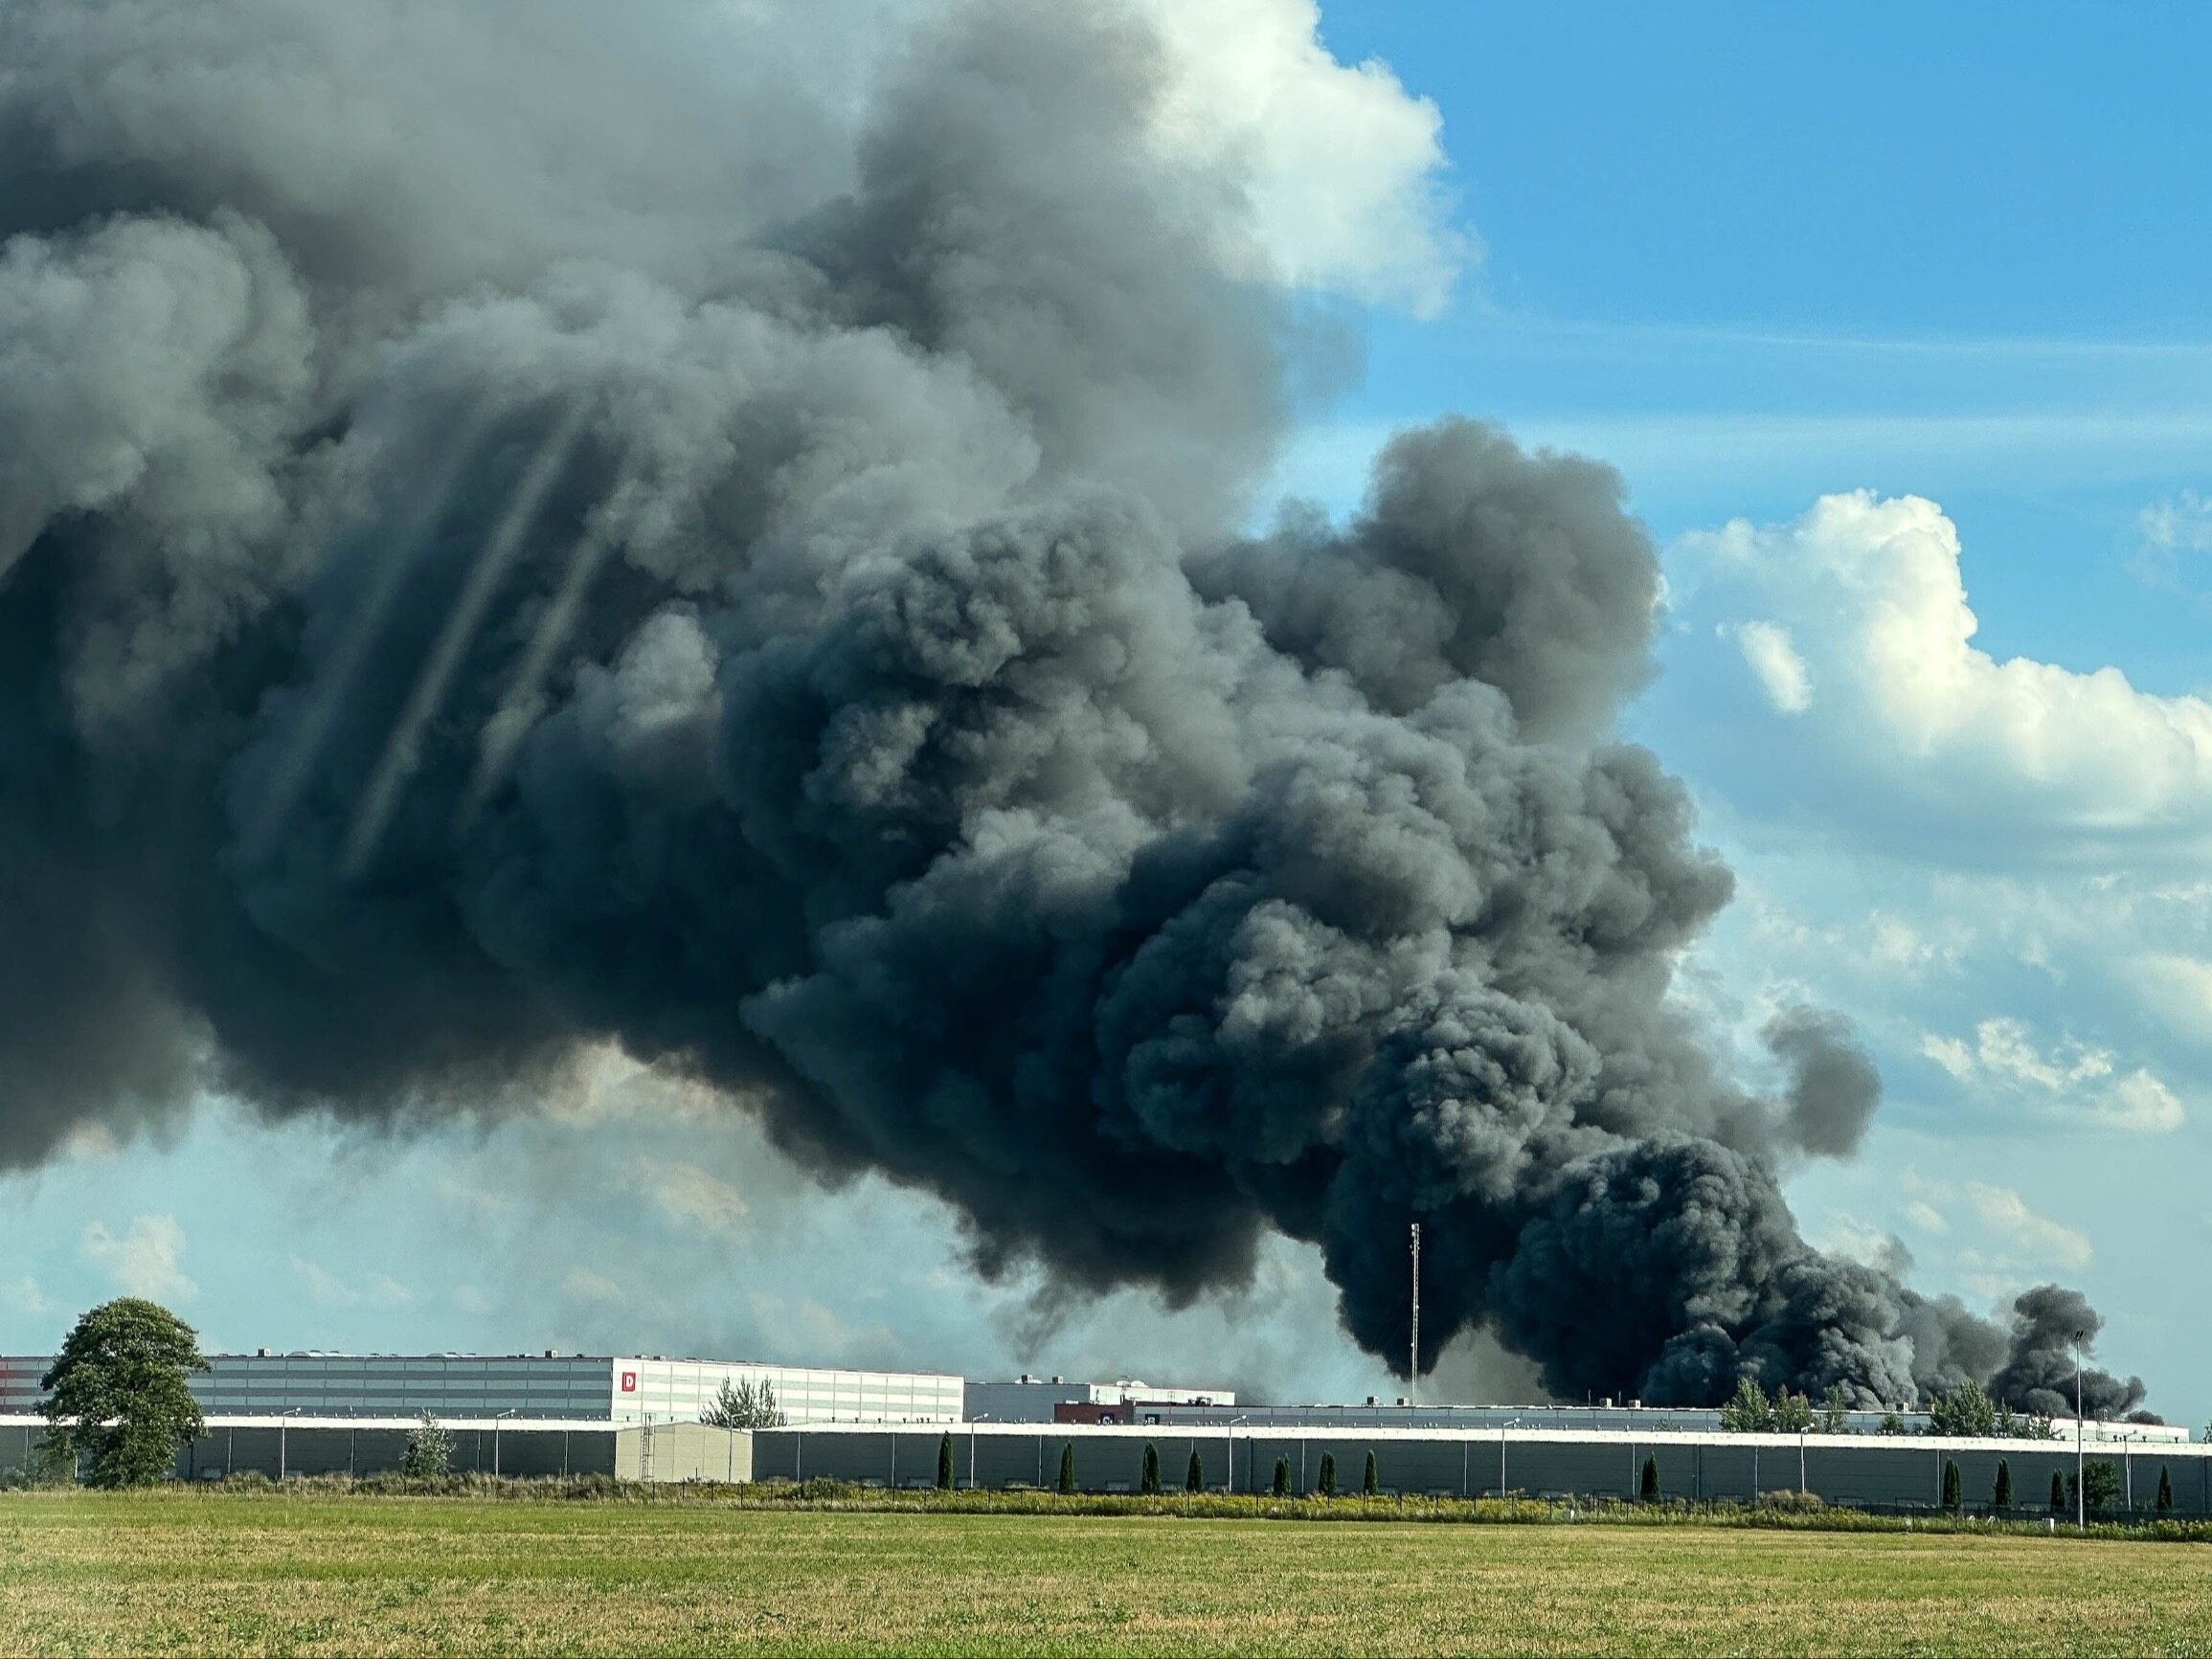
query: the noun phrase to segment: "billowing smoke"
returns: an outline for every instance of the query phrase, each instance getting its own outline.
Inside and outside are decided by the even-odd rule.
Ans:
[[[1134,11],[1036,1],[916,8],[308,5],[281,0],[27,0],[0,24],[0,1156],[31,1164],[86,1122],[138,1122],[214,1086],[263,1107],[393,1120],[514,1100],[604,1040],[717,1084],[825,1177],[875,1169],[957,1205],[982,1270],[1036,1261],[1064,1288],[1147,1284],[1181,1298],[1245,1273],[1269,1228],[1319,1244],[1357,1341],[1403,1356],[1406,1223],[1426,1227],[1424,1362],[1471,1327],[1537,1360],[1554,1390],[1709,1401],[1745,1377],[1889,1404],[1972,1376],[2046,1409],[2085,1308],[2039,1289],[2007,1334],[1803,1243],[1776,1183],[1791,1159],[1850,1155],[1876,1102],[1876,1075],[1841,1020],[1793,1009],[1769,1027],[1777,1091],[1743,1087],[1668,998],[1675,962],[1730,895],[1677,782],[1609,730],[1649,671],[1659,569],[1613,472],[1456,419],[1398,437],[1349,527],[1294,513],[1260,540],[1237,533],[1280,434],[1312,313],[1258,261],[1239,143],[1173,144],[1190,76]],[[2095,1376],[2100,1405],[2133,1405],[2141,1386]]]

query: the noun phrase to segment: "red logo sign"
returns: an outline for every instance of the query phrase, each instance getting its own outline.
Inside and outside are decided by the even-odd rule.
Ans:
[[[623,1371],[621,1377],[621,1392],[633,1393],[637,1391],[638,1379],[638,1374],[633,1371]]]

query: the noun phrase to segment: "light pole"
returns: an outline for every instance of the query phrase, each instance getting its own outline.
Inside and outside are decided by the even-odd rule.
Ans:
[[[1411,1281],[1410,1359],[1407,1401],[1409,1405],[1417,1404],[1418,1373],[1420,1261],[1421,1228],[1417,1222],[1411,1224]]]
[[[280,1485],[286,1478],[288,1466],[287,1458],[288,1450],[287,1433],[289,1417],[301,1413],[305,1408],[295,1407],[285,1409],[280,1413],[280,1468],[279,1479]]]
[[[511,1408],[494,1415],[494,1477],[499,1478],[501,1472],[500,1454],[500,1424],[502,1420],[519,1415],[519,1408]]]
[[[2086,1531],[2086,1489],[2083,1477],[2084,1471],[2083,1440],[2084,1435],[2082,1347],[2086,1334],[2077,1331],[2072,1336],[2077,1364],[2077,1472],[2076,1483],[2077,1504],[2077,1531]]]

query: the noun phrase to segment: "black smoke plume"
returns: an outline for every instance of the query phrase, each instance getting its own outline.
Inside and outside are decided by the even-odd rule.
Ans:
[[[1800,1010],[1774,1022],[1775,1098],[1739,1087],[1668,998],[1674,964],[1730,894],[1674,779],[1608,731],[1649,671],[1658,565],[1613,472],[1457,419],[1399,437],[1348,527],[1295,515],[1258,541],[1235,533],[1282,429],[1298,305],[1222,248],[1251,206],[1231,163],[1181,161],[1151,120],[1175,67],[1137,12],[1018,0],[939,9],[297,5],[282,0],[17,0],[0,24],[0,1157],[30,1165],[86,1122],[133,1123],[220,1086],[265,1109],[399,1120],[524,1095],[590,1042],[688,1067],[760,1110],[781,1145],[825,1174],[875,1169],[956,1204],[985,1271],[1034,1260],[1066,1287],[1146,1283],[1179,1298],[1244,1274],[1268,1228],[1318,1243],[1359,1342],[1402,1356],[1406,1222],[1430,1241],[1423,1362],[1473,1324],[1538,1360],[1555,1390],[1711,1401],[1744,1377],[1888,1404],[1973,1376],[2045,1407],[2083,1310],[2036,1290],[2005,1334],[1803,1243],[1776,1184],[1788,1159],[1850,1154],[1875,1103],[1875,1074],[1840,1020]],[[2141,1393],[2096,1375],[2103,1410]]]

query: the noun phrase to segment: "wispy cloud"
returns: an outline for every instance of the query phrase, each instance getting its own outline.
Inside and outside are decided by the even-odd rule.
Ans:
[[[120,1238],[102,1222],[87,1223],[80,1238],[83,1255],[126,1294],[161,1301],[186,1301],[196,1295],[198,1287],[182,1269],[181,1262],[186,1245],[185,1232],[173,1215],[161,1214],[136,1216]]]

